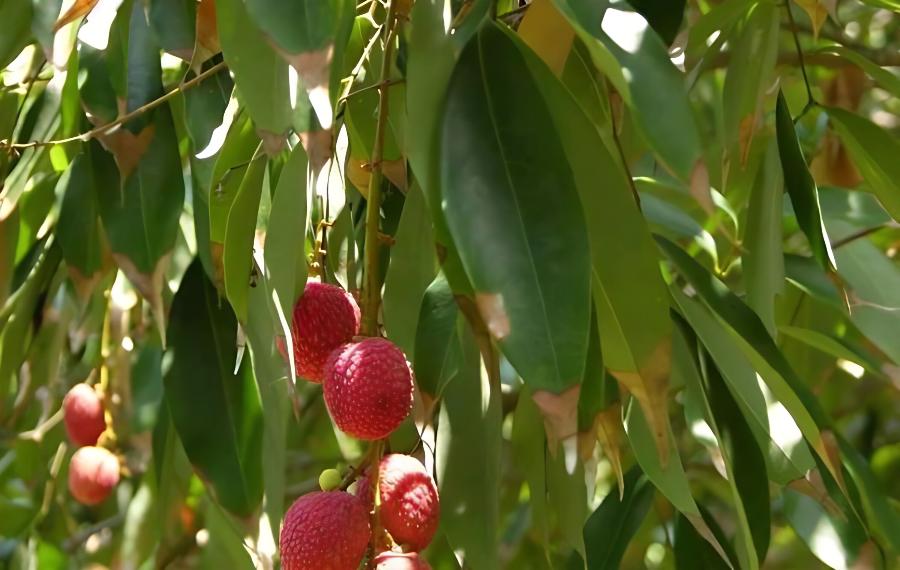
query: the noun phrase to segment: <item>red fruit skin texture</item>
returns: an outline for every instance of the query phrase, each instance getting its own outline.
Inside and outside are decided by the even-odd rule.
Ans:
[[[415,552],[409,553],[400,553],[388,551],[380,553],[375,559],[376,570],[432,570],[429,564]]]
[[[111,452],[104,448],[87,446],[79,449],[74,453],[69,464],[68,483],[70,494],[79,502],[85,505],[96,505],[104,501],[118,484],[120,475],[120,466],[118,458]]]
[[[286,513],[280,535],[281,570],[356,570],[367,548],[371,536],[368,515],[361,502],[354,496],[341,491],[307,493],[297,499]]]
[[[434,481],[419,461],[413,457],[401,454],[392,454],[384,457],[380,465],[379,495],[381,499],[380,512],[381,522],[398,544],[408,545],[414,550],[422,550],[430,543],[438,527],[440,512],[440,506],[438,492]]]
[[[323,367],[330,353],[339,346],[352,340],[359,333],[360,317],[360,309],[351,294],[334,285],[311,281],[306,284],[303,296],[298,300],[293,309],[292,327],[293,352],[297,375],[315,383],[322,382]]]
[[[100,436],[106,428],[104,417],[104,407],[100,397],[90,385],[79,383],[72,387],[66,395],[63,401],[64,421],[67,433],[71,441],[80,446],[92,446],[96,444]]]
[[[413,374],[403,352],[395,345],[386,339],[373,337],[354,343],[344,345],[333,352],[326,363],[323,384],[325,402],[335,424],[346,434],[361,440],[376,440],[386,437],[397,428],[408,415],[413,404]]]

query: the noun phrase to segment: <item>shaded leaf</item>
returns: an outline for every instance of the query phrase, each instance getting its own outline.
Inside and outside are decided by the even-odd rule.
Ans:
[[[262,447],[263,425],[259,396],[251,370],[250,359],[245,357],[236,375],[232,372],[236,358],[237,321],[229,305],[219,302],[216,290],[207,278],[199,261],[194,261],[185,275],[174,298],[169,326],[171,365],[165,377],[165,396],[175,426],[188,456],[196,471],[206,481],[221,506],[240,516],[248,516],[255,511],[262,497]]]
[[[776,119],[778,146],[784,177],[784,183],[794,208],[798,223],[808,240],[814,256],[821,266],[827,270],[835,271],[836,264],[826,229],[823,223],[817,188],[804,159],[794,128],[792,119],[783,94],[779,92],[776,110]]]
[[[444,275],[440,273],[427,288],[423,296],[418,318],[418,326],[415,339],[414,368],[417,385],[423,392],[432,398],[439,397],[447,383],[455,376],[458,370],[461,347],[456,333],[458,309],[453,293]]]
[[[630,0],[631,6],[646,19],[649,24],[660,37],[667,46],[672,44],[681,26],[685,8],[686,0],[675,0],[674,2],[666,0]]]
[[[89,157],[81,153],[73,161],[58,182],[64,190],[57,229],[57,233],[66,263],[70,271],[77,271],[76,280],[90,280],[101,270],[103,259],[103,249],[97,196],[94,189],[105,181],[94,179]]]
[[[32,2],[28,0],[5,0],[0,7],[0,21],[8,27],[0,37],[0,69],[4,68],[17,57],[20,52],[25,46],[31,36],[31,23],[33,11]]]
[[[242,323],[246,323],[248,317],[247,296],[251,283],[253,268],[253,251],[257,216],[266,170],[267,163],[259,149],[248,166],[229,211],[225,233],[223,260],[225,291],[238,319]]]

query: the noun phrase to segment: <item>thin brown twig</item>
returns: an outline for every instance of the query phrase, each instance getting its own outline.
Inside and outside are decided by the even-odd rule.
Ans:
[[[207,70],[156,99],[147,103],[136,109],[110,122],[83,133],[66,138],[46,141],[33,141],[25,143],[14,143],[8,140],[0,140],[0,148],[13,149],[25,149],[46,146],[52,146],[79,141],[86,142],[97,136],[105,134],[127,122],[161,105],[179,94],[196,86],[208,78],[227,68],[227,64],[223,61],[214,65]]]
[[[876,226],[865,228],[835,241],[831,243],[832,250],[837,249],[857,240],[866,237],[883,229],[890,228],[896,228],[900,227],[900,224],[894,223],[887,223],[883,224],[880,224]]]

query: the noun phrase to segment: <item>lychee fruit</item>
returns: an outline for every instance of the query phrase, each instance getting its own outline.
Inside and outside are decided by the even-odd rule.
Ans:
[[[382,459],[379,470],[380,519],[383,526],[391,535],[396,543],[406,545],[415,550],[425,549],[431,541],[438,526],[440,511],[439,496],[434,480],[427,472],[421,462],[411,456],[400,454],[389,454]],[[371,505],[371,489],[360,487],[358,491],[360,497],[366,505]]]
[[[406,553],[402,553],[388,551],[380,553],[375,559],[376,570],[431,570],[431,566],[416,552]]]
[[[105,448],[90,446],[86,446],[78,449],[73,455],[69,464],[68,481],[69,490],[72,496],[79,502],[86,505],[95,505],[104,501],[110,494],[118,483],[120,475],[120,465],[117,456]]]
[[[413,400],[413,374],[403,352],[395,345],[386,339],[373,337],[341,346],[330,355],[324,367],[323,388],[325,402],[335,424],[346,434],[362,440],[376,440],[386,437],[396,429],[409,414]]]
[[[323,491],[306,494],[295,501],[286,513],[280,535],[281,564],[282,570],[356,570],[366,551],[371,535],[367,511],[358,498],[343,491]]]
[[[331,352],[342,344],[349,342],[358,334],[360,322],[360,310],[353,296],[339,287],[334,285],[311,281],[306,284],[304,293],[294,306],[292,321],[293,353],[297,375],[318,384],[322,381],[323,366]]]
[[[96,444],[100,436],[106,428],[103,403],[99,395],[92,387],[84,383],[79,383],[72,387],[63,399],[64,421],[67,433],[72,442],[80,446],[91,446]]]

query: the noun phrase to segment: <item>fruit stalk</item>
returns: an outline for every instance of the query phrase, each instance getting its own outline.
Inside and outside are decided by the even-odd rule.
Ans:
[[[361,334],[368,336],[376,336],[378,331],[378,313],[381,300],[379,262],[379,231],[381,195],[383,151],[388,112],[388,93],[394,40],[397,22],[396,5],[393,0],[388,0],[386,21],[383,27],[384,54],[381,67],[378,91],[379,95],[379,102],[375,138],[371,159],[371,172],[367,196],[366,232],[365,241],[365,281],[363,293]]]

